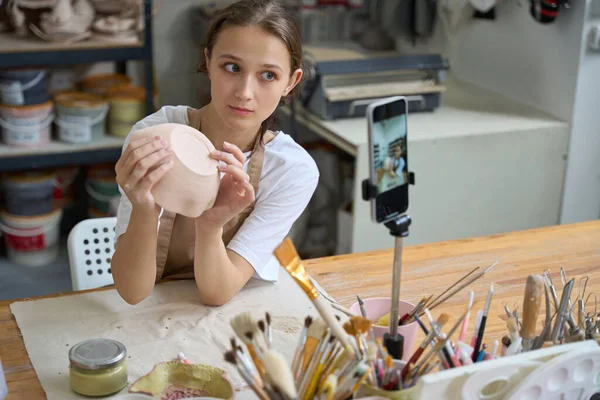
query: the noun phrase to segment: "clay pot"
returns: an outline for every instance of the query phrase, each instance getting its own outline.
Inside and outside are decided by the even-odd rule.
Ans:
[[[138,130],[132,134],[131,140],[147,137],[159,136],[169,144],[173,152],[170,159],[175,163],[160,181],[155,184],[152,191],[155,201],[159,206],[167,210],[188,217],[195,218],[214,205],[220,182],[220,173],[218,169],[218,161],[210,157],[210,153],[215,149],[209,139],[199,131],[187,125],[171,123],[165,123]]]

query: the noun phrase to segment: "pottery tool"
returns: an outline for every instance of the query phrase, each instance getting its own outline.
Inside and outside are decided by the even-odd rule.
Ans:
[[[535,338],[537,321],[541,305],[542,295],[542,289],[544,284],[543,279],[540,275],[529,275],[526,282],[524,298],[523,299],[523,314],[520,335],[522,339],[522,343],[523,351],[529,351]]]
[[[352,354],[354,353],[354,349],[348,337],[345,333],[341,324],[335,317],[327,301],[321,296],[312,283],[291,240],[288,236],[275,250],[274,253],[279,262],[294,279],[313,303],[331,330],[334,335],[338,338],[344,346],[346,351]]]
[[[510,344],[506,347],[505,356],[513,355],[521,352],[522,346],[522,340],[520,336],[516,320],[513,316],[507,320],[507,326],[509,333]]]
[[[551,337],[551,341],[555,344],[559,344],[562,340],[564,329],[564,325],[566,321],[568,312],[568,307],[571,293],[574,283],[573,279],[564,286],[560,302],[558,308],[554,327],[552,333]]]
[[[293,400],[298,399],[298,394],[296,389],[292,372],[281,353],[272,349],[268,349],[264,355],[264,364],[268,377],[269,382],[276,393],[281,393],[285,400]]]
[[[493,283],[492,283],[489,290],[485,305],[483,314],[481,319],[481,323],[479,329],[473,353],[472,360],[475,361],[479,355],[481,348],[483,337],[485,331],[485,327],[493,293]]]
[[[297,346],[294,355],[292,363],[292,371],[294,376],[297,381],[302,363],[305,346],[307,340],[307,336],[308,330],[312,324],[313,319],[310,315],[305,318],[304,326],[301,332],[299,337]]]
[[[498,262],[494,262],[484,270],[476,274],[465,282],[457,287],[441,299],[436,301],[432,305],[428,307],[431,310],[438,306],[474,282],[482,277],[494,267],[498,264]]]

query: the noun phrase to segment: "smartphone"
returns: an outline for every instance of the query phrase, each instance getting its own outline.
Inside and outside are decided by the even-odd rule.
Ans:
[[[371,103],[366,110],[368,125],[370,175],[371,184],[376,188],[376,195],[371,201],[371,207],[372,219],[377,223],[384,223],[400,216],[408,210],[409,201],[408,196],[409,180],[407,142],[407,101],[405,97],[395,96]]]

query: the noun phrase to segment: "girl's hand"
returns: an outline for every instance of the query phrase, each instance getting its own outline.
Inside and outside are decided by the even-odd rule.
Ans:
[[[156,182],[158,182],[172,166],[173,162],[169,159],[172,152],[167,143],[159,137],[132,140],[127,147],[117,162],[115,167],[116,175],[116,180],[127,196],[135,209],[142,211],[158,211],[158,207],[155,203],[151,190]]]
[[[236,146],[230,143],[224,142],[224,152],[214,151],[211,156],[220,162],[219,170],[225,173],[221,180],[219,189],[216,200],[212,208],[206,211],[199,217],[207,227],[214,228],[218,228],[222,227],[230,220],[237,215],[252,203],[255,199],[255,194],[252,186],[249,181],[249,175],[243,171],[243,167],[246,160],[244,153]]]

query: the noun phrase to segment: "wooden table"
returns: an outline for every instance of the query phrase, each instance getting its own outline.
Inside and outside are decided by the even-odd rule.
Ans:
[[[528,275],[550,269],[556,283],[560,287],[559,269],[562,265],[566,270],[568,278],[589,276],[587,292],[600,289],[600,221],[587,222],[491,236],[407,247],[403,255],[403,264],[401,298],[416,303],[423,295],[439,293],[477,265],[484,268],[497,260],[498,265],[471,287],[475,292],[474,314],[483,307],[489,284],[493,281],[495,290],[486,332],[486,341],[499,338],[506,332],[505,323],[497,316],[503,313],[503,304],[513,307],[521,304],[525,280]],[[389,296],[393,255],[391,250],[316,259],[305,261],[310,273],[328,292],[342,304],[349,306],[354,302],[358,293],[362,297]],[[46,398],[26,353],[19,329],[9,309],[10,301],[0,302],[0,354],[9,388],[8,400],[25,399],[30,400]],[[443,311],[455,317],[464,311],[468,297],[468,290],[464,290],[435,310],[434,317]]]

